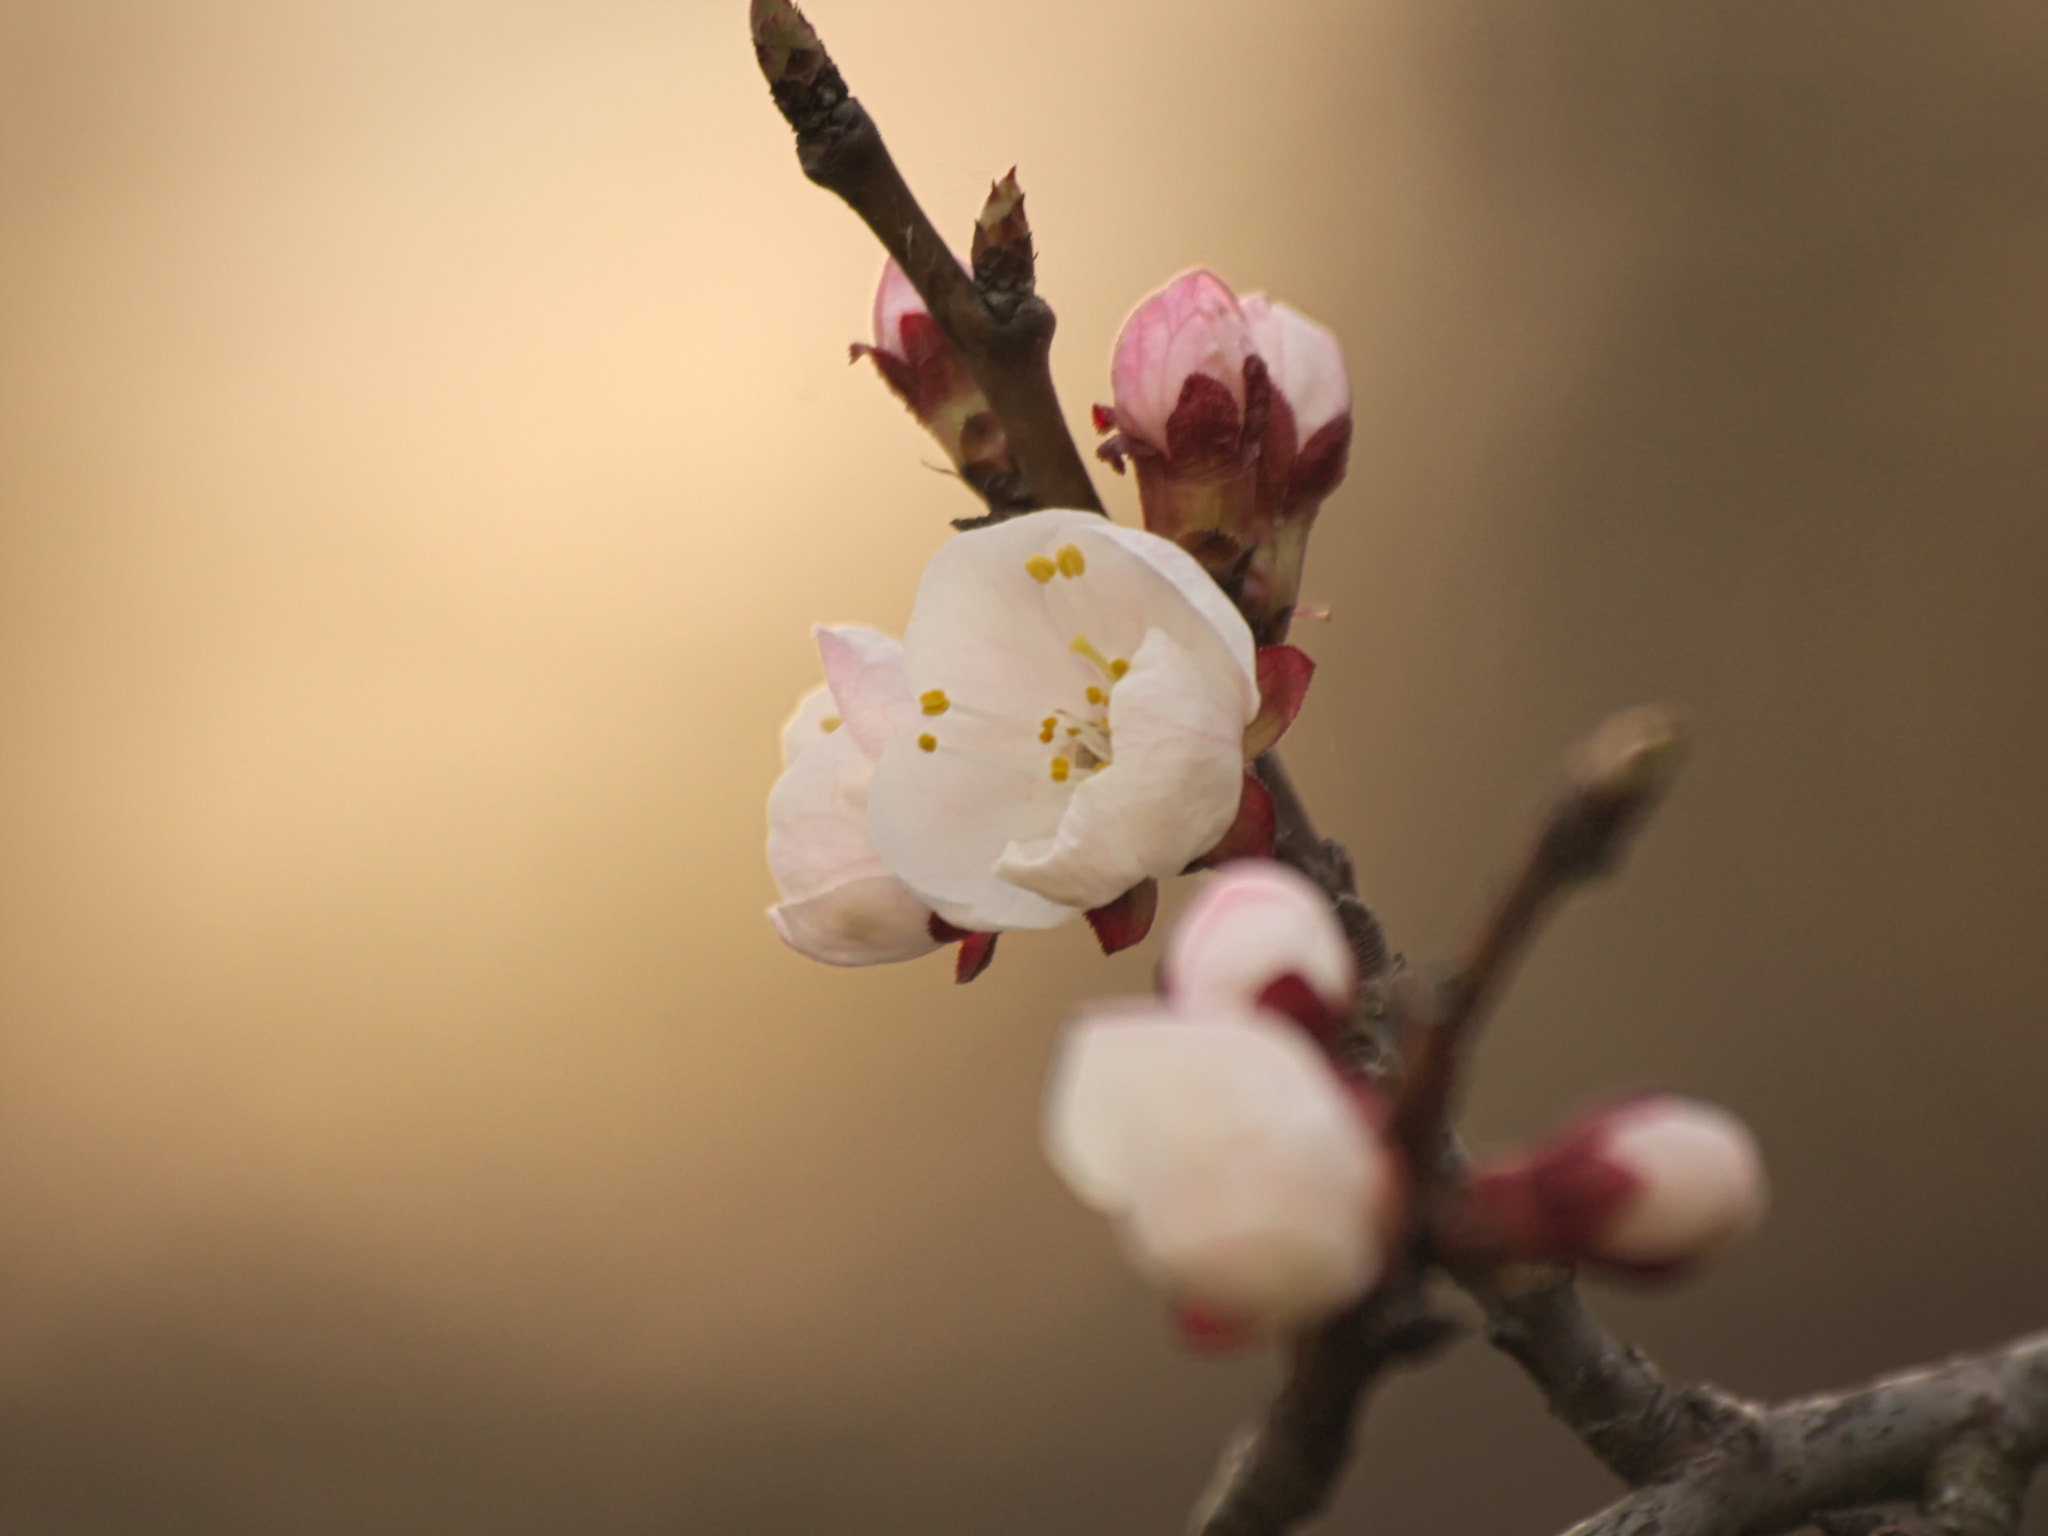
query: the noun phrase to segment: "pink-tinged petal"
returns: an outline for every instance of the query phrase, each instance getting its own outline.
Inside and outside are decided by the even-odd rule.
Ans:
[[[924,926],[929,911],[895,877],[884,874],[850,880],[803,901],[770,907],[768,917],[779,937],[794,950],[812,959],[839,966],[856,966],[903,961],[927,954],[937,947]]]
[[[784,902],[803,901],[857,877],[889,873],[877,856],[867,834],[865,806],[872,766],[844,730],[832,733],[794,759],[772,787],[768,804],[768,863]]]
[[[1699,1101],[1663,1096],[1639,1101],[1610,1125],[1603,1157],[1634,1176],[1638,1189],[1601,1235],[1598,1257],[1614,1264],[1648,1267],[1690,1264],[1726,1251],[1755,1229],[1766,1211],[1768,1196],[1761,1155],[1745,1124],[1724,1109]]]
[[[1247,762],[1271,748],[1284,734],[1300,710],[1315,669],[1315,662],[1299,649],[1285,644],[1260,647],[1256,654],[1256,668],[1260,702],[1258,712],[1244,733],[1243,752]]]
[[[1297,870],[1271,861],[1249,861],[1228,865],[1204,881],[1169,935],[1161,968],[1166,994],[1180,1007],[1252,1006],[1273,982],[1290,975],[1301,977],[1337,1018],[1348,1016],[1357,992],[1356,958],[1321,889]]]
[[[1202,664],[1164,630],[1149,632],[1131,657],[1128,671],[1109,698],[1108,719],[1116,759],[1088,776],[1074,791],[1053,835],[1011,841],[995,865],[997,876],[1051,901],[1086,910],[1110,901],[1147,876],[1176,873],[1217,841],[1233,822],[1240,799],[1242,772],[1239,750],[1244,712],[1239,675]]]
[[[1273,384],[1290,406],[1299,443],[1305,443],[1328,424],[1351,415],[1352,398],[1340,345],[1332,332],[1288,306],[1259,293],[1243,296],[1240,307]]]
[[[783,766],[787,768],[803,752],[839,728],[843,721],[828,689],[822,685],[805,694],[782,728],[781,741]]]
[[[1147,879],[1134,886],[1110,903],[1087,911],[1085,915],[1104,955],[1111,955],[1140,943],[1149,934],[1156,915],[1158,896],[1157,880]]]
[[[859,625],[821,626],[813,628],[827,684],[847,732],[869,759],[877,759],[892,738],[913,727],[920,711],[905,681],[902,643],[893,637]]]
[[[1229,287],[1209,272],[1197,269],[1181,275],[1142,303],[1128,317],[1118,337],[1112,362],[1112,384],[1118,421],[1123,430],[1163,453],[1168,445],[1168,422],[1180,400],[1185,382],[1192,375],[1201,374],[1222,384],[1240,410],[1244,402],[1243,363],[1256,353],[1250,330]]]
[[[865,799],[871,764],[844,731],[831,733],[798,754],[774,785],[769,802],[768,862],[783,902],[768,914],[780,937],[800,952],[828,963],[847,965],[878,963],[911,958],[938,946],[927,930],[928,910],[877,858],[866,834]]]
[[[1241,860],[1262,860],[1272,858],[1277,827],[1277,814],[1271,794],[1248,769],[1243,777],[1239,807],[1236,817],[1217,844],[1194,861],[1186,872],[1215,867]]]
[[[1384,1261],[1375,1213],[1395,1194],[1392,1168],[1360,1121],[1340,1083],[1311,1044],[1290,1026],[1244,1014],[1178,1015],[1167,1009],[1127,1006],[1090,1015],[1070,1031],[1051,1074],[1046,1125],[1047,1155],[1077,1195],[1113,1216],[1135,1265],[1177,1300],[1274,1330],[1304,1326],[1340,1309],[1370,1286]]]
[[[969,933],[962,936],[956,952],[955,984],[966,984],[978,978],[988,967],[994,958],[998,935],[993,933]]]

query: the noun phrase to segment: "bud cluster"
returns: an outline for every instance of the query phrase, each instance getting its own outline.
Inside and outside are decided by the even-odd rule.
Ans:
[[[1576,1264],[1610,1276],[1648,1280],[1684,1274],[1734,1245],[1760,1221],[1767,1199],[1761,1160],[1746,1128],[1724,1109],[1659,1093],[1627,1099],[1581,1118],[1537,1147],[1484,1162],[1447,1188],[1415,1185],[1380,1090],[1340,1049],[1359,992],[1356,960],[1321,891],[1298,872],[1259,859],[1224,866],[1199,891],[1167,941],[1158,1000],[1110,1001],[1085,1010],[1068,1034],[1052,1074],[1045,1117],[1048,1156],[1077,1196],[1110,1216],[1135,1267],[1167,1293],[1186,1343],[1205,1351],[1314,1326],[1363,1297],[1421,1229],[1433,1254],[1466,1270],[1522,1261]]]

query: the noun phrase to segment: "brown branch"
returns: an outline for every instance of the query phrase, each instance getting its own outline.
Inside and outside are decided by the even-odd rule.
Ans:
[[[1018,506],[990,506],[994,517],[1037,507],[1067,507],[1101,512],[1101,502],[1060,409],[1048,363],[1055,322],[1053,311],[1034,291],[1028,231],[1022,231],[1021,194],[977,234],[996,226],[1001,258],[976,276],[966,272],[911,193],[872,119],[850,92],[815,31],[790,0],[752,0],[751,15],[757,56],[777,105],[796,134],[799,164],[808,179],[839,196],[860,216],[904,271],[1001,423],[1025,487]]]
[[[1861,1388],[1804,1398],[1728,1419],[1675,1475],[1636,1490],[1565,1534],[1579,1536],[1769,1536],[1797,1529],[1824,1514],[1889,1502],[1924,1503],[1925,1519],[1900,1526],[1955,1536],[2006,1536],[2017,1528],[2027,1472],[2048,1457],[2048,1332],[2021,1338],[2001,1348],[1884,1378]],[[1851,1517],[1832,1520],[1837,1530],[1856,1530],[1860,1522]]]
[[[1271,1536],[1315,1515],[1326,1504],[1350,1448],[1354,1423],[1368,1388],[1392,1368],[1423,1363],[1458,1337],[1458,1325],[1434,1309],[1415,1271],[1392,1277],[1346,1313],[1297,1342],[1287,1379],[1259,1424],[1240,1432],[1228,1447],[1189,1527],[1194,1536]]]
[[[1521,1365],[1543,1393],[1550,1411],[1578,1436],[1599,1460],[1625,1482],[1637,1486],[1669,1473],[1721,1437],[1739,1433],[1754,1415],[1744,1404],[1710,1387],[1673,1387],[1639,1351],[1614,1339],[1586,1309],[1568,1270],[1527,1266],[1466,1286],[1487,1311],[1490,1342]]]
[[[1414,1002],[1402,989],[1377,922],[1358,897],[1351,861],[1339,844],[1320,837],[1278,756],[1267,752],[1253,766],[1276,805],[1275,857],[1305,872],[1328,894],[1358,956],[1365,983],[1350,1040],[1369,1069],[1402,1077],[1397,1116],[1404,1105],[1428,1148],[1416,1161],[1422,1196],[1450,1154],[1444,1123],[1458,1047],[1549,903],[1573,886],[1612,865],[1630,829],[1659,794],[1676,762],[1677,727],[1669,711],[1645,708],[1611,718],[1571,757],[1568,789],[1554,807],[1503,901],[1483,920],[1420,1038],[1418,1062],[1402,1073],[1397,1042],[1380,1038],[1382,1021],[1400,1027]],[[1241,1434],[1227,1453],[1193,1526],[1196,1536],[1276,1536],[1323,1507],[1348,1452],[1355,1420],[1366,1393],[1383,1372],[1443,1346],[1457,1330],[1434,1309],[1426,1290],[1430,1257],[1416,1246],[1369,1297],[1344,1315],[1298,1341],[1287,1379],[1258,1426]],[[1604,1412],[1597,1382],[1565,1396],[1591,1417]],[[1608,1385],[1620,1407],[1649,1401],[1617,1375]],[[1410,1103],[1423,1072],[1433,1073],[1421,1112]]]

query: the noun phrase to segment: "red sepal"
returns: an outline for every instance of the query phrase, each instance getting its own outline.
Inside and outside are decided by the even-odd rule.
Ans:
[[[1242,1319],[1209,1308],[1199,1303],[1183,1302],[1173,1307],[1173,1320],[1182,1343],[1192,1352],[1207,1355],[1219,1355],[1240,1350],[1256,1342],[1257,1334],[1252,1324]]]
[[[1214,867],[1240,859],[1271,858],[1273,850],[1277,823],[1276,811],[1270,793],[1248,769],[1244,774],[1239,807],[1235,819],[1216,845],[1190,864],[1185,872]]]
[[[1091,406],[1091,421],[1098,435],[1106,435],[1116,427],[1116,417],[1113,407],[1097,403]]]
[[[1258,713],[1244,731],[1243,752],[1247,762],[1270,748],[1282,737],[1300,710],[1315,669],[1315,662],[1298,648],[1285,644],[1261,647],[1254,656],[1260,698]]]
[[[1326,1051],[1335,1051],[1345,1020],[1331,1009],[1299,973],[1289,972],[1269,982],[1254,999],[1257,1007],[1280,1015],[1299,1025]]]
[[[998,934],[977,932],[965,935],[959,943],[956,953],[955,976],[956,985],[971,982],[984,972],[993,960]]]
[[[1157,880],[1148,878],[1108,903],[1087,912],[1086,917],[1104,954],[1110,955],[1141,942],[1149,932],[1156,914],[1158,895]]]
[[[992,959],[998,934],[963,930],[933,913],[928,915],[927,931],[934,940],[941,943],[958,942],[955,965],[955,980],[958,985],[972,981],[985,971]]]

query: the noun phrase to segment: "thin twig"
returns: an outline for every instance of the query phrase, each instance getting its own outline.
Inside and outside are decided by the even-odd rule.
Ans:
[[[1682,755],[1682,731],[1675,713],[1662,706],[1644,706],[1609,717],[1571,756],[1566,784],[1516,873],[1430,999],[1427,1020],[1413,1049],[1394,1114],[1391,1136],[1414,1156],[1419,1173],[1433,1166],[1445,1131],[1463,1060],[1479,1024],[1544,915],[1571,889],[1614,868],[1632,830],[1667,787]]]
[[[1000,421],[1023,480],[1025,505],[1102,511],[1099,497],[1059,407],[1048,364],[1055,314],[1032,287],[1028,237],[1005,241],[1003,259],[977,280],[961,264],[912,194],[868,113],[852,95],[815,31],[789,0],[753,0],[751,12],[756,53],[776,103],[796,134],[799,164],[807,178],[839,196],[858,214],[904,271]],[[1024,509],[991,506],[994,514]]]

